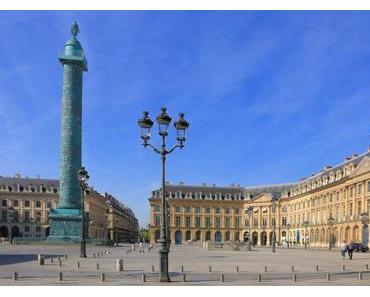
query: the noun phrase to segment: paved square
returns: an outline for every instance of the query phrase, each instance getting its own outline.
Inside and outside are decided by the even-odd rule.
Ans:
[[[338,252],[333,252],[317,250],[289,249],[277,249],[277,253],[272,253],[270,248],[255,248],[252,252],[242,251],[203,251],[199,245],[172,245],[170,253],[170,274],[172,283],[163,285],[370,285],[370,270],[366,269],[366,264],[370,265],[370,253],[355,253],[352,261],[347,259],[342,260]],[[137,247],[135,252],[126,252],[131,250],[131,245],[125,245],[118,247],[105,247],[87,246],[88,258],[84,259],[79,259],[79,246],[15,245],[17,246],[2,245],[0,253],[0,285],[159,285],[158,279],[159,247],[154,247],[150,252],[145,246],[145,253],[140,254]],[[116,259],[124,259],[124,271],[120,272],[116,271]],[[38,265],[37,254],[45,254],[45,265]],[[13,272],[17,272],[19,277],[17,281],[13,281]],[[63,272],[63,281],[58,281],[58,272]],[[60,268],[57,259],[58,255],[62,256]],[[261,282],[257,282],[258,274],[261,274]],[[106,281],[100,280],[103,272]],[[146,277],[146,282],[142,282],[143,273]],[[185,273],[186,282],[182,282],[182,277]],[[224,282],[220,281],[222,273],[224,277]],[[362,272],[362,279],[359,279],[359,272]],[[330,282],[326,279],[330,272]],[[292,279],[296,273],[296,282]],[[80,268],[76,266],[80,261]],[[67,253],[67,258],[62,257]],[[318,264],[319,270],[315,271]],[[154,272],[151,271],[154,264]]]

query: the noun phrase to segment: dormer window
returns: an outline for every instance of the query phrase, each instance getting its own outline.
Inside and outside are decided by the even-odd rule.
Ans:
[[[10,186],[8,186],[8,191],[12,192],[11,191],[14,189]]]
[[[19,186],[19,191],[22,192],[24,191],[24,187],[23,186]]]
[[[45,186],[44,185],[41,189],[43,193],[46,193],[46,189],[47,190]]]

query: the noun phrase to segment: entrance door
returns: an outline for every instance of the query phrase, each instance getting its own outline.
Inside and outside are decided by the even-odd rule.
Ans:
[[[215,242],[221,242],[222,240],[222,236],[220,231],[216,231],[215,234]]]
[[[0,229],[0,237],[8,237],[8,228],[5,226],[1,226]]]
[[[264,246],[267,244],[267,235],[265,231],[264,230],[261,234],[261,245]]]
[[[20,231],[18,226],[13,226],[11,229],[11,238],[18,237],[20,236],[20,232],[19,234]]]
[[[181,244],[182,242],[182,234],[180,230],[177,230],[175,233],[175,244]]]
[[[252,243],[254,246],[258,244],[258,231],[257,233],[256,231],[252,233]]]
[[[247,230],[245,233],[244,231],[243,240],[245,242],[249,241],[249,233]]]

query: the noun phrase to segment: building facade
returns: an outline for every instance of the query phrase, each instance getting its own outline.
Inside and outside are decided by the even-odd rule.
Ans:
[[[108,207],[106,212],[107,214],[107,226],[108,238],[116,243],[121,242],[137,242],[139,237],[139,226],[138,221],[133,212],[133,211],[111,195],[105,192],[105,199],[106,197]]]
[[[0,177],[0,240],[8,240],[17,237],[24,237],[44,239],[49,235],[49,214],[52,209],[58,207],[59,199],[59,180],[32,178],[24,178],[17,175],[14,177]],[[107,197],[90,187],[85,196],[85,211],[87,212],[89,220],[89,238],[97,240],[104,240],[109,239],[107,212],[108,210]],[[125,223],[125,227],[134,228],[132,232],[136,232],[137,220],[132,210],[130,213],[130,222],[136,219],[136,224]]]
[[[171,242],[180,243],[187,241],[201,241],[208,240],[219,242],[231,240],[238,241],[246,241],[250,240],[256,245],[271,245],[273,236],[273,227],[275,227],[277,244],[302,245],[306,242],[310,247],[328,247],[330,241],[333,246],[339,246],[342,240],[353,241],[359,241],[368,244],[368,229],[366,219],[370,211],[370,147],[367,152],[346,158],[343,163],[333,167],[327,166],[315,174],[298,182],[288,184],[253,187],[241,187],[235,184],[228,187],[218,187],[214,185],[191,186],[181,183],[177,185],[167,184],[166,189],[166,195],[168,203],[170,228],[169,234]],[[150,237],[152,242],[158,241],[160,237],[161,209],[161,189],[152,191],[152,196],[149,200],[150,204]]]

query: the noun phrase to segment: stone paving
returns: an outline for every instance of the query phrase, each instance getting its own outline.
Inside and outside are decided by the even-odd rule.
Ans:
[[[352,260],[347,259],[343,260],[337,252],[297,249],[277,249],[277,253],[272,253],[270,248],[256,248],[252,251],[203,251],[200,246],[184,245],[172,245],[170,255],[170,275],[172,282],[168,284],[158,283],[159,246],[155,247],[150,251],[145,246],[145,252],[140,254],[137,247],[135,252],[126,252],[131,250],[131,245],[125,245],[118,247],[101,247],[91,246],[87,247],[88,258],[84,259],[79,258],[79,246],[18,245],[14,246],[0,245],[0,285],[370,285],[370,253],[355,253]],[[116,259],[124,259],[124,271],[120,272],[116,271]],[[45,254],[45,265],[38,265],[37,254]],[[63,272],[63,281],[58,281],[58,272]],[[18,272],[18,280],[13,281],[13,272]],[[57,255],[61,256],[61,266],[60,268],[57,259]],[[103,272],[106,281],[100,280]],[[146,277],[146,282],[142,282],[143,273]],[[182,282],[182,278],[185,273],[186,282]],[[258,274],[261,274],[261,282],[258,282]],[[224,282],[220,281],[222,273],[224,277]],[[362,279],[359,279],[359,272],[362,272]],[[326,279],[330,272],[330,282]],[[293,280],[295,273],[297,281]],[[80,268],[76,266],[80,261]]]

